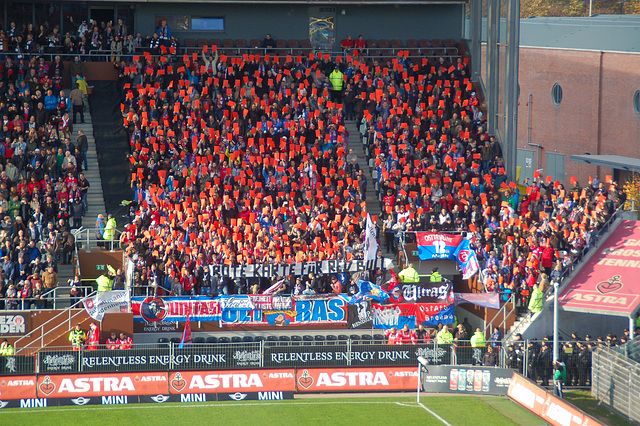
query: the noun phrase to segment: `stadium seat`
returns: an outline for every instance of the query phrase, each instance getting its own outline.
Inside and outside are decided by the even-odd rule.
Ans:
[[[425,51],[432,47],[432,45],[431,40],[425,39],[420,39],[419,42],[420,53],[423,55],[425,55]]]
[[[285,335],[281,335],[278,337],[278,341],[283,342],[287,342],[291,341],[291,338],[289,336]]]
[[[313,345],[314,339],[314,337],[310,335],[304,335],[303,338],[303,345],[308,346],[309,346]]]
[[[169,339],[167,338],[159,338],[158,341],[158,347],[161,348],[166,348],[168,343],[170,343]]]
[[[231,338],[231,342],[234,343],[241,343],[243,341],[242,338],[243,337],[238,336],[234,336]]]
[[[397,39],[392,39],[390,42],[390,47],[394,49],[402,49],[402,44],[401,40]]]
[[[373,336],[373,340],[377,342],[377,343],[381,341],[386,341],[386,339],[384,335],[378,334],[376,334]]]
[[[244,336],[242,339],[242,341],[246,343],[250,343],[254,342],[254,340],[253,336]]]
[[[193,343],[198,345],[205,344],[206,342],[204,337],[197,337],[193,339]]]
[[[278,341],[278,337],[277,336],[269,335],[268,337],[267,335],[266,341],[271,342],[273,342]]]
[[[418,48],[419,46],[417,39],[408,39],[406,45],[409,48]]]
[[[297,335],[292,335],[290,341],[291,339],[291,345],[294,346],[300,346],[302,343],[302,337]]]
[[[367,39],[366,42],[366,47],[369,49],[373,49],[378,47],[377,45],[377,41],[374,39]]]
[[[457,44],[455,40],[451,39],[445,39],[443,42],[444,46],[447,47],[457,47]]]
[[[316,342],[324,342],[326,340],[324,335],[318,335],[314,336],[315,343]]]
[[[361,341],[360,342],[361,344],[365,344],[367,345],[372,343],[372,337],[369,335],[361,335],[360,338]]]
[[[218,343],[225,344],[230,343],[231,341],[231,339],[227,337],[221,337],[218,339]]]
[[[444,47],[444,45],[441,39],[433,39],[432,42],[432,46],[437,48],[438,47]]]
[[[211,39],[210,41],[211,45],[214,45],[219,47],[222,46],[222,41],[219,39]]]
[[[206,343],[209,344],[213,344],[218,343],[218,337],[212,336],[206,338]]]
[[[180,338],[175,337],[170,339],[171,344],[175,346],[175,345],[179,345],[182,339]]]
[[[276,48],[281,49],[285,49],[287,46],[287,41],[284,39],[277,39],[276,42]],[[278,51],[277,53],[281,54],[285,52]]]
[[[288,47],[292,49],[296,49],[300,47],[300,43],[298,39],[289,39],[287,42],[287,47]]]
[[[253,49],[254,48],[260,48],[261,46],[261,41],[258,39],[251,39],[249,42],[249,47]]]
[[[258,343],[264,341],[265,339],[265,337],[263,336],[256,336],[253,338],[254,342]]]
[[[203,47],[208,44],[208,40],[207,39],[199,38],[197,41],[197,47]]]
[[[337,336],[333,335],[327,335],[326,338],[326,344],[329,345],[334,345],[336,344],[338,339]]]
[[[197,40],[190,38],[188,38],[184,40],[184,47],[190,48],[195,47],[197,46],[196,41]]]
[[[248,53],[248,44],[246,40],[247,39],[236,39],[235,42],[236,48],[238,48],[237,52],[239,55],[243,55]]]
[[[310,40],[306,39],[301,39],[300,42],[300,51],[301,55],[306,56],[312,51],[312,46]]]
[[[338,334],[337,339],[340,343],[345,343],[349,340],[349,336],[345,335],[339,335]]]
[[[234,54],[234,41],[231,39],[223,39],[222,42],[222,52],[227,55],[230,55]]]
[[[349,338],[353,344],[359,343],[361,340],[361,339],[360,335],[353,334],[349,336]]]

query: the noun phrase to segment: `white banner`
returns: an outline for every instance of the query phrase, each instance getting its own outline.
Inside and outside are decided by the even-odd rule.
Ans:
[[[94,319],[101,322],[105,313],[114,313],[127,312],[130,301],[130,296],[128,291],[124,290],[115,290],[97,294],[95,296],[82,299],[83,304],[88,314]]]
[[[369,214],[367,214],[365,241],[364,261],[371,261],[377,259],[378,243],[376,237],[376,228]]]

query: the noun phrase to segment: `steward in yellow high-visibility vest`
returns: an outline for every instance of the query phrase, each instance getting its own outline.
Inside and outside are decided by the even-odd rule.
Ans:
[[[474,334],[471,338],[470,342],[472,347],[486,347],[486,340],[484,335],[480,329],[481,328],[477,328]]]
[[[398,274],[399,279],[404,283],[418,283],[420,280],[419,274],[412,264],[410,264]]]
[[[97,286],[97,293],[103,293],[112,290],[113,286],[114,280],[116,273],[115,269],[110,265],[107,265],[107,269],[108,271],[107,275],[103,275],[99,276],[96,280]]]
[[[342,98],[342,92],[344,80],[344,75],[337,66],[329,76],[329,80],[332,86],[332,100],[335,102],[340,102]]]

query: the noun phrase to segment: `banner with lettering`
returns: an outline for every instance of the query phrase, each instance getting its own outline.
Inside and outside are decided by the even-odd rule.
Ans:
[[[434,303],[453,302],[452,289],[452,283],[447,281],[416,283],[402,283],[397,280],[391,280],[387,289],[389,296],[389,300],[393,303]]]
[[[421,260],[443,259],[454,260],[456,259],[455,253],[462,240],[462,236],[441,233],[421,232],[417,232],[416,236],[418,248],[418,255]]]
[[[223,327],[244,326],[274,326],[279,327],[317,325],[338,325],[347,323],[347,302],[342,298],[332,295],[311,297],[307,296],[293,298],[292,309],[273,309],[269,310],[251,309],[224,309],[221,314],[220,323]]]
[[[132,311],[134,315],[134,322],[158,323],[179,322],[185,322],[187,313],[190,313],[192,321],[220,321],[222,309],[220,301],[206,296],[196,296],[192,297],[170,297],[166,298],[152,297],[132,297]]]
[[[226,277],[233,278],[250,278],[259,277],[270,278],[294,275],[308,275],[309,273],[320,274],[336,274],[350,272],[356,272],[368,270],[389,269],[393,267],[393,260],[385,258],[381,258],[369,261],[359,260],[354,260],[350,261],[342,260],[329,260],[314,262],[287,264],[254,264],[233,266],[227,265],[209,265],[210,273],[212,277],[216,274]]]
[[[454,309],[454,304],[439,303],[423,304],[421,303],[416,305],[416,315],[415,319],[417,324],[421,324],[425,326],[436,326],[440,324],[451,324],[455,322]]]
[[[373,327],[380,329],[403,328],[406,323],[411,329],[415,328],[416,320],[416,304],[401,304],[385,305],[373,304]]]

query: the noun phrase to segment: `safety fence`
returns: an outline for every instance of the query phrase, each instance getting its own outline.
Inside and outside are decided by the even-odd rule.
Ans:
[[[182,347],[174,343],[140,344],[133,345],[131,349],[122,349],[117,345],[110,349],[105,345],[100,345],[94,350],[74,350],[69,347],[45,348],[31,355],[19,355],[0,358],[0,375],[31,374],[63,374],[150,371],[200,370],[295,367],[299,368],[320,367],[416,366],[421,356],[431,365],[466,365],[505,366],[499,356],[488,358],[484,356],[488,351],[487,347],[478,348],[462,345],[430,343],[390,345],[380,342],[351,340],[330,342],[288,342],[264,340],[252,343],[189,344]],[[487,358],[494,360],[486,363]]]
[[[605,347],[597,349],[593,354],[593,384],[591,390],[592,395],[607,406],[625,416],[633,422],[640,423],[640,363],[626,356],[617,350]]]

